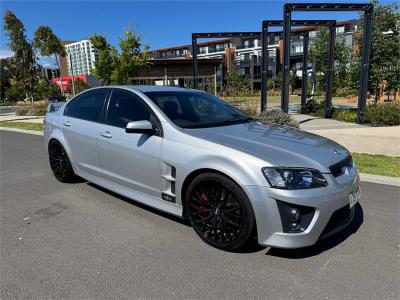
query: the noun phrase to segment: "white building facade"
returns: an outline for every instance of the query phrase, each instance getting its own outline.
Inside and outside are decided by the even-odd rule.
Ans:
[[[98,59],[99,55],[97,49],[94,48],[90,40],[87,39],[65,45],[65,49],[67,56],[67,60],[68,72],[69,76],[76,75],[91,75],[94,68],[94,62]]]

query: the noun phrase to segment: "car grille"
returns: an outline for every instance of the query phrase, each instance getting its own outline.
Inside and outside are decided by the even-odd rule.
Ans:
[[[329,167],[329,169],[334,177],[336,177],[342,174],[343,173],[342,168],[346,166],[349,167],[350,167],[353,165],[353,161],[351,155],[348,155],[346,158],[333,165]]]

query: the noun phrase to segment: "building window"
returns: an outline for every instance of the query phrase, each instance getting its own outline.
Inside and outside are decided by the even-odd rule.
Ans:
[[[254,47],[254,40],[245,40],[244,43],[244,47],[246,48],[250,48]]]
[[[250,60],[250,53],[242,53],[240,56],[240,61],[243,62],[249,62]]]
[[[224,51],[226,47],[226,46],[225,42],[224,44],[217,44],[216,46],[216,50],[217,52],[222,51]]]
[[[207,47],[200,47],[199,49],[199,53],[202,54],[206,54],[207,52]]]
[[[339,34],[346,32],[345,31],[345,27],[343,26],[336,28],[336,33]]]

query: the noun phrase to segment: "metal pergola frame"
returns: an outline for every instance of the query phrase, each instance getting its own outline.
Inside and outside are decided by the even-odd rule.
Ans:
[[[328,60],[327,81],[325,97],[326,98],[325,117],[330,117],[332,98],[332,70],[334,62],[334,49],[336,33],[336,20],[297,20],[292,22],[293,26],[329,26],[329,37],[328,41],[329,47],[327,56]],[[269,32],[269,27],[284,26],[284,20],[264,20],[262,23],[262,35],[261,39],[262,43],[262,67],[261,76],[262,74],[261,83],[261,111],[264,111],[267,105],[267,91],[266,86],[267,82],[268,62],[269,55],[268,46],[268,37],[273,36],[282,35],[283,31],[273,32]],[[301,110],[303,114],[305,112],[307,96],[307,74],[308,58],[309,32],[315,30],[315,28],[303,30],[292,31],[292,34],[299,34],[303,36],[302,84],[301,101]],[[288,112],[288,101],[285,103],[281,100],[281,109],[286,112]]]
[[[367,93],[368,76],[370,56],[370,38],[372,27],[373,4],[367,3],[366,4],[356,3],[347,4],[343,3],[288,3],[284,5],[283,16],[284,20],[283,29],[284,33],[283,44],[283,72],[281,101],[284,108],[288,108],[289,96],[289,77],[290,55],[290,42],[291,27],[294,22],[296,22],[291,20],[291,15],[293,11],[364,11],[364,25],[363,40],[361,52],[360,82],[358,102],[357,119],[357,123],[364,123],[365,112]],[[327,76],[332,76],[332,69],[329,69],[330,74]],[[326,101],[325,106],[329,105]]]
[[[263,39],[262,33],[266,32],[268,36],[282,36],[283,31],[271,32],[268,33],[268,26],[283,26],[283,21],[271,20],[263,21],[263,32],[220,32],[192,33],[192,53],[193,83],[194,89],[198,88],[198,81],[199,77],[198,72],[198,59],[197,61],[198,48],[197,39],[202,38],[217,38],[240,37],[260,37],[262,41]],[[333,20],[300,20],[298,21],[294,21],[294,26],[324,26],[334,24],[337,22]],[[263,87],[266,83],[267,65],[264,66],[264,62],[267,64],[267,60],[262,59],[262,78],[261,85],[262,83],[261,94],[261,111],[264,111],[266,104],[266,93]],[[310,29],[306,30],[297,30],[293,31],[293,35],[303,35],[315,29]],[[268,50],[267,52],[268,43],[266,43],[266,47],[262,46],[262,57],[264,57],[264,53],[266,50],[268,58]],[[306,101],[306,90],[304,93],[304,104]],[[267,36],[265,40],[269,39]],[[308,35],[307,37],[307,43],[308,41]]]
[[[212,32],[210,33],[192,33],[192,50],[193,72],[193,84],[195,89],[199,88],[198,87],[198,78],[199,80],[198,71],[198,64],[197,60],[198,48],[197,39],[200,38],[217,38],[240,37],[259,37],[261,33],[259,32]]]

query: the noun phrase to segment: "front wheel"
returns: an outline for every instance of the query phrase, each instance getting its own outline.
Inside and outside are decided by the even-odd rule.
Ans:
[[[206,173],[200,175],[194,179],[188,188],[185,201],[186,215],[194,230],[200,237],[205,242],[214,247],[224,250],[237,250],[246,244],[252,236],[255,223],[254,213],[248,197],[245,193],[238,185],[228,178],[222,175],[213,173]]]
[[[58,180],[65,183],[69,182],[73,182],[76,178],[68,156],[63,146],[57,140],[52,140],[49,144],[48,148],[49,158],[50,165],[54,176]]]

